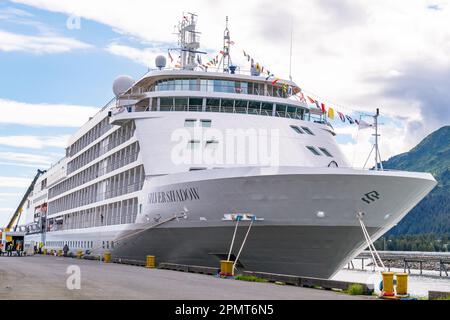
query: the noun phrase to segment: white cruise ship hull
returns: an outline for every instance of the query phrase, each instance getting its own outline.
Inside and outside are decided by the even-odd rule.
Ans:
[[[332,276],[352,258],[365,248],[366,244],[357,216],[360,211],[364,213],[364,222],[374,241],[391,228],[437,184],[430,174],[380,171],[366,171],[347,169],[283,167],[277,169],[269,168],[239,168],[185,173],[150,179],[144,186],[142,196],[149,198],[132,231],[117,232],[115,236],[116,243],[113,252],[114,257],[138,260],[145,260],[146,255],[155,255],[159,262],[167,262],[208,266],[218,266],[219,260],[227,257],[237,222],[224,219],[228,214],[247,213],[255,215],[258,220],[254,222],[239,259],[238,269],[327,278]],[[239,226],[232,253],[233,258],[237,255],[249,226],[250,221],[242,221]],[[197,190],[193,197],[172,198],[169,193],[183,190]],[[175,214],[180,218],[170,220]]]

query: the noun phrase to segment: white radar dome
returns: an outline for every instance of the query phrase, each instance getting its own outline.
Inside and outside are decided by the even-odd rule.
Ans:
[[[135,81],[129,76],[123,75],[116,78],[113,84],[113,91],[116,97],[120,96],[121,95],[126,92],[129,88],[131,88]]]
[[[158,69],[161,69],[166,67],[166,63],[167,63],[166,57],[162,55],[160,55],[155,58],[155,64]]]

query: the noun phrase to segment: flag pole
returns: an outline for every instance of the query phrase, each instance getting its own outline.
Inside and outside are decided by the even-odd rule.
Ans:
[[[291,82],[292,80],[292,64],[293,46],[293,19],[291,15],[291,31],[290,48],[290,56],[289,73],[289,78]]]

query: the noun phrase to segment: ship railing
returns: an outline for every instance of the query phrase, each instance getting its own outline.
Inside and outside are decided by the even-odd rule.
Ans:
[[[103,176],[107,174],[125,166],[134,162],[138,159],[139,150],[137,150],[132,153],[126,156],[115,161],[109,161],[107,166],[102,168],[98,167],[97,170],[90,173],[83,178],[85,179],[81,179],[77,182],[73,184],[68,184],[64,187],[51,192],[49,195],[50,199],[70,190],[70,189],[78,187],[88,182]]]
[[[253,115],[272,116],[283,118],[287,118],[308,121],[312,121],[316,118],[309,117],[309,113],[304,113],[277,111],[273,114],[272,111],[257,108],[245,107],[219,106],[206,106],[204,109],[201,105],[193,106],[179,105],[181,106],[161,106],[159,111],[164,112],[209,112],[222,113],[245,114]],[[155,108],[137,109],[133,108],[135,107],[131,107],[126,109],[128,113],[137,112],[156,112]],[[321,121],[320,123],[327,125],[333,128],[329,122]],[[318,117],[314,122],[319,122],[319,119]]]
[[[241,88],[231,85],[222,85],[218,86],[213,84],[194,84],[196,85],[183,84],[177,85],[166,84],[162,85],[154,85],[148,88],[138,87],[133,87],[130,91],[129,95],[143,95],[150,92],[182,91],[201,92],[231,93],[232,94],[243,94],[261,96],[281,98],[286,99],[291,97],[295,95],[282,91],[278,90],[272,91],[261,89],[255,88],[251,90],[247,88]],[[128,93],[124,96],[127,97]]]
[[[77,207],[85,206],[109,199],[136,192],[141,190],[143,186],[143,180],[138,180],[140,181],[130,183],[120,187],[115,188],[114,190],[110,190],[103,192],[98,192],[91,196],[88,196],[82,199],[82,201],[76,203],[72,203],[70,206],[66,205],[58,206],[53,207],[53,211],[49,211],[49,216],[57,212],[67,211]],[[141,178],[137,177],[136,179]]]
[[[209,73],[221,73],[233,75],[244,75],[262,79],[265,79],[269,76],[265,73],[257,72],[251,69],[243,68],[236,66],[234,73],[225,71],[219,66],[210,66],[206,68],[197,67],[194,71]],[[160,68],[162,69],[154,68],[149,68],[146,76],[154,72],[165,71],[183,71],[183,69],[174,67]],[[274,77],[272,76],[269,78],[274,79]]]

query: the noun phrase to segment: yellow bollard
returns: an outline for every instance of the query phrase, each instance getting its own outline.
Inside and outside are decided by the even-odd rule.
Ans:
[[[382,273],[383,281],[383,296],[394,296],[394,286],[393,282],[394,278],[394,273],[392,272],[384,272]]]
[[[83,252],[82,250],[77,250],[76,255],[77,258],[80,259],[82,258]]]
[[[147,255],[146,258],[146,268],[155,268],[155,256],[153,256]]]
[[[233,261],[221,260],[220,265],[220,275],[223,276],[234,276],[234,272],[233,267],[234,263]]]
[[[43,254],[46,255],[47,255],[47,250],[45,247],[43,250]]]
[[[59,249],[57,255],[61,257],[62,255],[63,257],[63,250],[61,249]]]
[[[407,293],[408,287],[408,274],[406,273],[397,273],[396,276],[397,282],[396,291],[397,295],[401,296],[405,296],[409,293]]]
[[[52,255],[54,255],[54,250],[52,248],[50,251],[50,255],[54,256]]]
[[[110,263],[111,261],[111,252],[107,251],[105,251],[103,257],[104,263]]]

